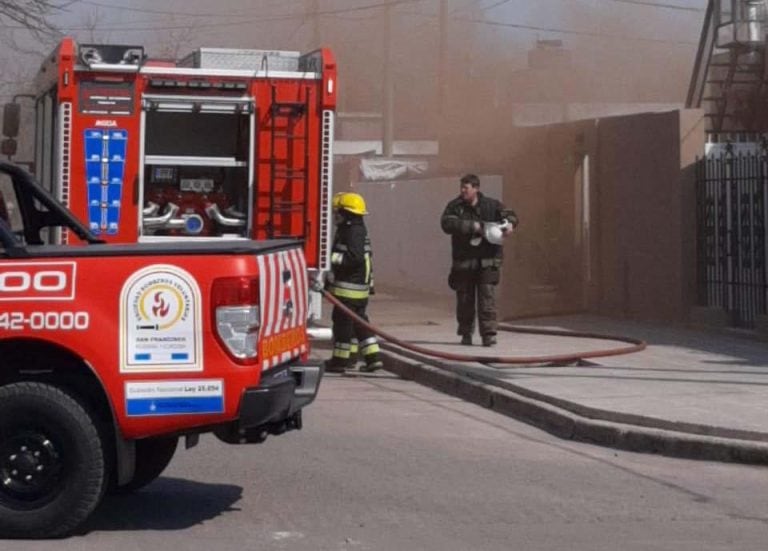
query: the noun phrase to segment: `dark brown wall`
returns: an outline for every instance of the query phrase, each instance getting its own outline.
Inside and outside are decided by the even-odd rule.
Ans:
[[[585,310],[646,320],[685,320],[693,303],[695,284],[695,212],[693,163],[705,144],[701,111],[672,111],[600,119],[521,130],[520,139],[511,144],[512,153],[504,171],[504,197],[519,213],[522,225],[508,246],[505,264],[505,298],[502,304],[502,316],[513,317]],[[578,237],[577,172],[585,155],[589,156],[591,225],[589,243],[591,280],[587,280],[585,243]]]
[[[679,185],[681,194],[680,209],[680,217],[683,222],[681,240],[683,244],[681,263],[681,272],[683,281],[682,298],[684,307],[687,311],[689,320],[691,312],[697,301],[697,259],[696,196],[696,162],[698,157],[703,155],[705,144],[705,138],[706,120],[701,110],[685,110],[680,112],[680,162]]]
[[[596,179],[598,183],[600,257],[599,300],[595,305],[598,312],[651,320],[685,320],[692,304],[690,290],[694,288],[694,273],[695,229],[692,170],[685,170],[694,151],[703,152],[703,133],[696,123],[701,117],[696,114],[675,112],[603,119],[598,124],[598,160],[596,168]],[[681,135],[682,128],[688,130],[687,135]],[[687,158],[683,158],[683,142]]]
[[[681,244],[680,194],[676,184],[679,167],[679,152],[678,113],[670,113],[604,119],[599,124],[599,152],[596,175],[599,186],[600,217],[598,226],[600,249],[599,285],[601,292],[596,307],[599,312],[643,318],[677,319],[682,317],[680,264]]]
[[[409,182],[371,182],[357,184],[368,200],[373,213],[369,222],[376,237],[377,282],[394,287],[414,287],[425,292],[448,293],[444,280],[449,258],[447,238],[438,232],[438,212],[455,193],[459,174],[482,167],[491,169],[503,179],[501,192],[489,190],[517,212],[522,223],[505,244],[505,260],[500,293],[500,316],[504,318],[586,311],[645,320],[685,321],[693,302],[695,287],[695,208],[693,163],[704,147],[703,115],[700,111],[672,111],[584,121],[536,128],[514,129],[505,140],[486,139],[477,164],[464,157],[461,170],[447,180],[436,178]],[[579,176],[585,156],[589,158],[590,212],[589,240],[585,241],[580,222]]]
[[[569,124],[521,129],[503,174],[505,183],[504,196],[509,206],[515,209],[521,220],[520,227],[507,246],[505,266],[505,284],[508,288],[503,310],[510,315],[520,316],[554,312],[578,311],[583,309],[583,277],[580,257],[581,251],[575,231],[577,215],[575,177],[585,152],[594,142],[595,124],[593,120]]]

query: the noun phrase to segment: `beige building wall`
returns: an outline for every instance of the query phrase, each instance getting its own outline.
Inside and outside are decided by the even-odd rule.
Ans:
[[[455,177],[414,180],[356,183],[353,189],[365,198],[370,213],[366,218],[374,254],[374,273],[376,283],[392,287],[406,288],[435,295],[454,296],[446,283],[451,263],[450,237],[441,231],[440,218],[447,203],[458,195],[460,175]],[[500,176],[481,176],[481,191],[502,200],[502,189]]]
[[[488,170],[488,159],[495,158],[499,176],[482,178],[481,190],[499,198],[516,211],[522,223],[507,241],[500,294],[500,316],[506,318],[586,311],[645,320],[685,321],[695,300],[695,158],[703,152],[705,136],[702,111],[692,110],[631,115],[517,130],[507,141],[488,142],[482,165]],[[439,217],[446,203],[457,194],[459,174],[454,177],[392,182],[367,182],[354,185],[367,199],[371,212],[368,222],[374,248],[376,280],[381,284],[452,297],[446,281],[450,262],[450,240],[439,228]]]

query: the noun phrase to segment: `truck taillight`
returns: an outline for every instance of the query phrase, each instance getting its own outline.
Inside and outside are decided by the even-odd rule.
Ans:
[[[259,283],[258,278],[244,277],[217,278],[213,284],[211,295],[211,305],[213,317],[213,322],[218,340],[235,360],[241,363],[249,363],[256,359],[258,342],[258,332],[260,324]]]

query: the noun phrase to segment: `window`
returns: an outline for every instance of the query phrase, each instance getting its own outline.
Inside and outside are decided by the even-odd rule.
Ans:
[[[11,228],[15,232],[19,232],[23,231],[23,222],[16,197],[15,191],[10,176],[4,173],[0,173],[0,216]]]
[[[228,157],[241,161],[247,160],[249,131],[248,126],[249,117],[239,114],[213,114],[162,112],[148,112],[146,122],[146,155],[177,156]]]
[[[55,196],[59,193],[56,187],[58,154],[57,153],[57,111],[56,90],[55,88],[37,99],[36,112],[36,139],[35,156],[36,176],[41,185]]]

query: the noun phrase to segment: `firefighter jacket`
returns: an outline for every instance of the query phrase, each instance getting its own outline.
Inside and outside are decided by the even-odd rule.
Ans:
[[[331,261],[332,271],[328,280],[328,289],[335,297],[350,299],[367,299],[373,285],[372,260],[372,251],[366,227],[361,216],[349,215],[337,227],[331,253]]]
[[[477,202],[474,206],[466,203],[460,196],[448,203],[441,217],[441,226],[443,231],[451,236],[452,246],[452,270],[475,269],[479,267],[500,267],[502,262],[503,250],[502,246],[493,244],[482,238],[482,233],[476,233],[475,222],[502,222],[506,220],[516,228],[518,219],[514,211],[505,208],[503,204],[497,200],[478,193]]]

